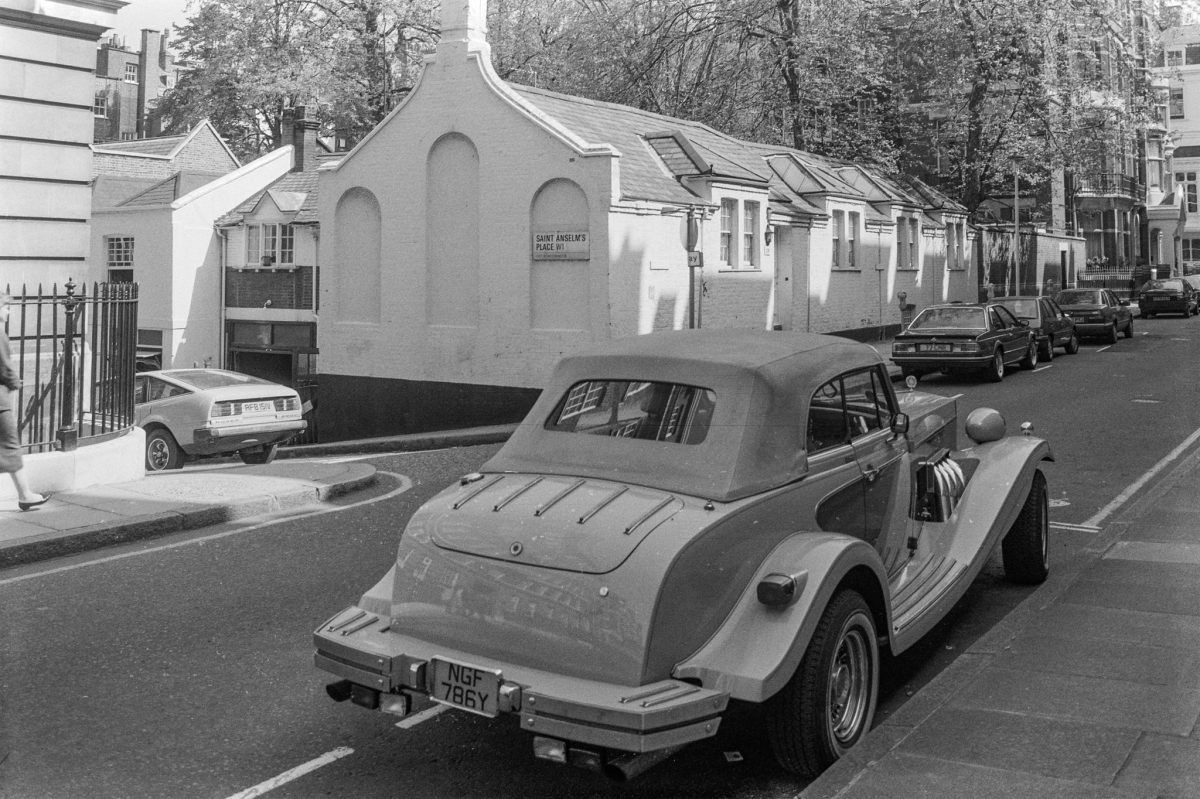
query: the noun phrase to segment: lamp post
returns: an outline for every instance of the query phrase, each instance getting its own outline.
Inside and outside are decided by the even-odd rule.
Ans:
[[[1019,221],[1019,171],[1023,156],[1013,154],[1010,158],[1013,174],[1013,244],[1012,248],[1013,258],[1013,272],[1015,283],[1015,294],[1021,294],[1020,256]]]

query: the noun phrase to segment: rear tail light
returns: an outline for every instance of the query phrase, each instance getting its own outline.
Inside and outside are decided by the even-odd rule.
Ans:
[[[979,346],[978,342],[971,341],[973,342],[964,342],[955,345],[955,349],[960,352],[969,353],[975,353],[979,351]]]
[[[240,408],[236,408],[237,403],[230,401],[221,401],[214,404],[210,411],[210,418],[221,418],[235,415],[240,412]]]
[[[283,397],[281,398],[275,398],[274,403],[276,411],[292,411],[297,410],[301,407],[297,397]]]

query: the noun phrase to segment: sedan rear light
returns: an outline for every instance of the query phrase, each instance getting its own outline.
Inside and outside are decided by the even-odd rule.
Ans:
[[[915,352],[915,344],[909,343],[894,342],[892,349],[893,353],[910,353]]]
[[[979,350],[979,346],[978,342],[973,341],[969,342],[956,343],[954,346],[955,351],[967,353],[977,353]]]

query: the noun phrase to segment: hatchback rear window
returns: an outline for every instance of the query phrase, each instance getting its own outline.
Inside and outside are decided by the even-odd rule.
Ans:
[[[193,370],[173,370],[164,374],[199,390],[204,390],[235,385],[270,385],[269,381],[241,373],[218,370],[210,370],[197,369]]]
[[[711,389],[663,382],[619,380],[590,380],[574,384],[560,401],[546,426],[547,430],[686,444],[699,444],[706,438],[717,396]]]

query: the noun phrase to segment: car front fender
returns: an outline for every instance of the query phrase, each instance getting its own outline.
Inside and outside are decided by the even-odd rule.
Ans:
[[[834,533],[798,532],[784,539],[763,561],[725,622],[700,650],[676,666],[672,675],[681,680],[698,679],[705,688],[726,692],[734,699],[760,703],[781,690],[798,666],[824,610],[837,589],[849,578],[858,586],[870,586],[868,601],[877,604],[877,625],[881,631],[889,629],[891,612],[885,570],[876,549],[861,539]],[[765,605],[757,599],[757,585],[770,574],[784,574],[794,578],[797,592],[792,602],[783,607]]]

